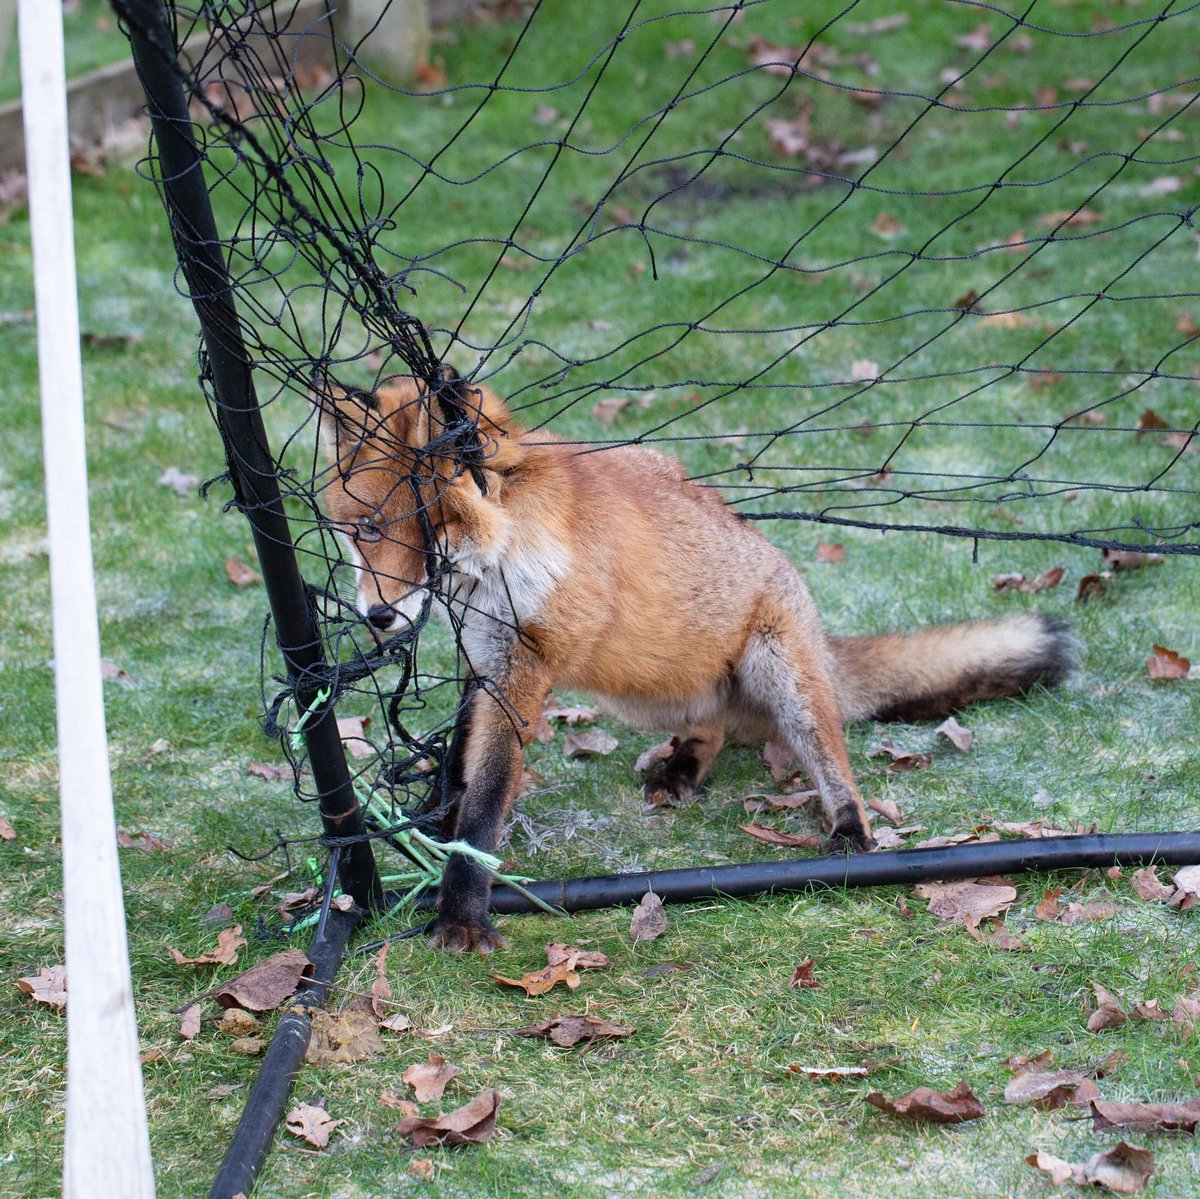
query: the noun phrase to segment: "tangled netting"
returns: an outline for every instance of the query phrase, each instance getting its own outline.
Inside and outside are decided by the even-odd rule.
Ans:
[[[252,364],[305,572],[321,611],[332,695],[369,690],[384,716],[367,729],[360,785],[392,806],[410,807],[442,767],[451,705],[429,705],[433,688],[459,684],[462,671],[417,669],[416,629],[379,646],[357,610],[345,551],[321,506],[331,467],[316,434],[318,397],[334,386],[368,391],[393,374],[417,375],[434,395],[435,437],[418,472],[440,455],[469,470],[470,411],[448,398],[441,363],[503,395],[524,427],[552,429],[588,454],[635,441],[674,453],[749,518],[1200,553],[1195,456],[1198,334],[1185,303],[1194,299],[1196,157],[1181,130],[1197,110],[1196,3],[1114,5],[1105,25],[1062,5],[1021,0],[1011,8],[965,0],[893,10],[862,0],[799,6],[765,0],[692,10],[633,0],[627,6],[544,1],[480,6],[436,34],[429,64],[404,87],[333,3],[170,2],[179,61]],[[306,718],[287,690],[267,703],[274,728],[295,730]],[[415,733],[416,714],[443,712]]]

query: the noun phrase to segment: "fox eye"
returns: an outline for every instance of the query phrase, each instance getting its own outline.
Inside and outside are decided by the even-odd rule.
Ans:
[[[382,537],[381,529],[374,519],[370,517],[361,517],[356,520],[353,535],[356,541],[371,543],[380,541]]]

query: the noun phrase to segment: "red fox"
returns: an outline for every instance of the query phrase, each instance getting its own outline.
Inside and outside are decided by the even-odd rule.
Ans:
[[[688,480],[681,464],[649,448],[621,447],[588,454],[546,433],[523,431],[491,389],[466,383],[448,373],[435,398],[415,378],[394,377],[369,393],[324,385],[315,396],[333,469],[324,498],[332,522],[346,537],[358,575],[358,610],[381,638],[406,628],[427,601],[456,629],[470,669],[449,756],[451,833],[484,850],[493,851],[521,778],[523,754],[553,686],[589,691],[607,711],[630,726],[676,733],[679,747],[646,777],[645,791],[690,798],[706,777],[726,738],[777,741],[799,758],[823,800],[831,851],[873,849],[868,817],[854,780],[842,731],[847,721],[929,718],[978,700],[1010,696],[1063,678],[1071,665],[1066,625],[1034,615],[870,637],[826,635],[809,592],[791,561],[728,508],[716,490]],[[504,943],[488,917],[490,879],[476,861],[454,854],[444,876],[431,941],[448,949],[488,952]],[[471,421],[455,432],[447,413],[455,407]],[[464,453],[462,428],[474,444]]]

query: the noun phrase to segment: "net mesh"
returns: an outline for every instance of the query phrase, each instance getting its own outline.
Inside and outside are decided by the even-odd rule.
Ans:
[[[379,643],[356,608],[353,572],[322,497],[334,470],[317,434],[322,398],[411,374],[435,395],[436,438],[410,471],[477,469],[469,408],[448,401],[443,363],[506,397],[522,426],[556,432],[588,455],[633,442],[680,456],[691,476],[716,486],[745,518],[1197,554],[1197,327],[1193,321],[1197,158],[1181,132],[1196,110],[1195,3],[1114,8],[1107,24],[1060,5],[951,2],[927,35],[925,9],[897,13],[864,0],[803,10],[766,0],[708,8],[510,3],[481,7],[441,33],[415,84],[399,86],[335,6],[240,1],[168,5],[192,119],[302,565],[320,611],[331,695],[368,694],[381,717],[360,733],[357,782],[399,825],[444,775],[452,706],[435,697],[460,687],[465,668],[428,668],[418,651],[429,604],[410,630]],[[275,733],[303,722],[288,686],[272,679],[264,635],[264,704]],[[303,749],[285,736],[305,799]]]

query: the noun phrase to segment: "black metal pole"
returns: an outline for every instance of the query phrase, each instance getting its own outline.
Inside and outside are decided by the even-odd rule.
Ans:
[[[637,902],[651,889],[665,902],[685,902],[718,896],[744,897],[773,892],[791,892],[815,889],[909,884],[921,881],[961,879],[1030,871],[1200,863],[1200,832],[1185,831],[1142,834],[1099,834],[963,844],[955,846],[846,855],[535,882],[526,888],[545,902],[572,913]],[[536,911],[536,905],[519,892],[499,884],[492,891],[491,910],[501,914]],[[431,896],[417,906],[426,908],[434,902]]]
[[[216,416],[238,505],[249,520],[280,647],[299,709],[313,712],[303,731],[326,835],[345,839],[365,831],[330,701],[317,700],[327,668],[313,604],[299,567],[252,379],[252,373],[189,116],[188,104],[176,66],[174,41],[162,0],[111,0],[126,25],[154,132],[164,201],[179,260],[200,324],[217,401]],[[369,842],[349,844],[341,858],[340,884],[361,907],[375,910],[383,905],[383,891]]]
[[[329,990],[344,956],[347,944],[361,917],[356,913],[344,913],[334,909],[307,952],[315,967],[313,979],[297,992],[276,1027],[236,1131],[210,1192],[210,1199],[232,1199],[240,1194],[248,1197],[282,1118],[296,1077],[302,1065],[311,1039],[311,1010],[324,1007]]]

